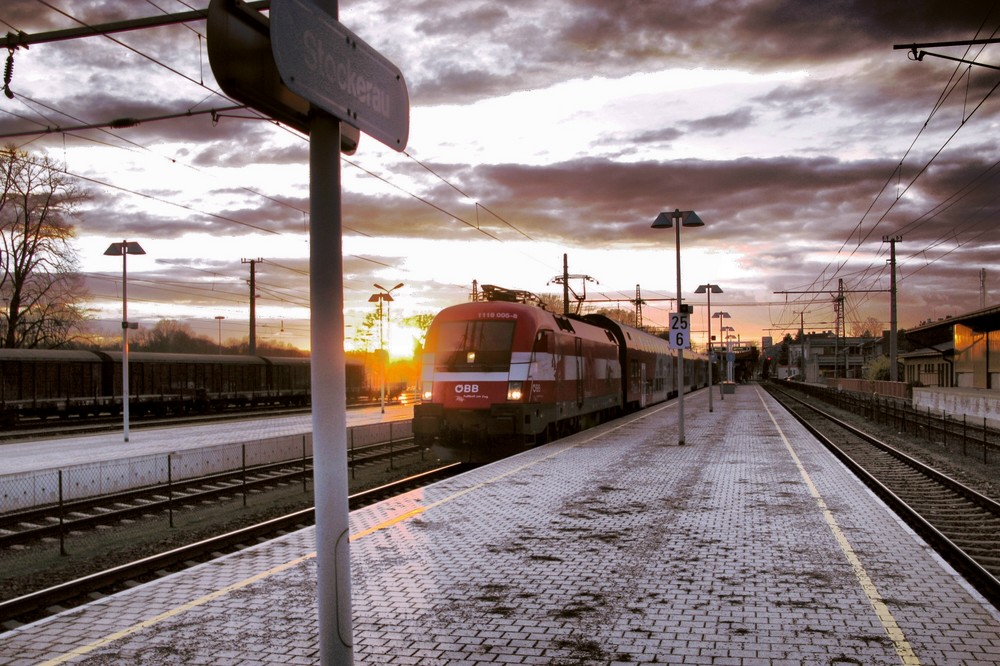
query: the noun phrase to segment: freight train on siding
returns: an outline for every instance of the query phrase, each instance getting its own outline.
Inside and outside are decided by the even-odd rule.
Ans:
[[[310,358],[129,352],[129,412],[135,418],[230,410],[245,410],[269,406],[304,406],[310,404]],[[122,412],[122,352],[19,349],[0,349],[0,425],[11,426],[26,420],[75,417],[116,416]],[[355,399],[367,388],[363,363],[349,358],[346,365],[347,401]]]
[[[420,402],[414,406],[413,431],[418,444],[430,447],[443,459],[488,460],[517,448],[542,443],[676,396],[676,353],[666,340],[600,315],[558,315],[530,302],[530,294],[485,285],[484,291],[491,300],[461,304],[446,308],[435,317],[429,329],[421,367]],[[709,361],[705,355],[686,353],[682,389],[688,392],[709,384]]]

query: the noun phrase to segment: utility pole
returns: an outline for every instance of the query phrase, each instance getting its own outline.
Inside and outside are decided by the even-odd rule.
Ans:
[[[800,316],[800,325],[799,329],[800,343],[800,361],[802,372],[802,377],[804,381],[806,377],[806,343],[804,329],[804,314],[809,312],[805,310],[797,312]]]
[[[562,274],[554,277],[548,283],[563,284],[563,315],[569,315],[569,296],[571,291],[577,302],[577,310],[579,313],[580,305],[586,298],[586,282],[590,281],[598,283],[592,276],[579,274],[573,275],[568,274],[568,254],[563,254],[563,270]],[[582,294],[579,294],[570,287],[570,279],[578,279],[582,280]]]
[[[903,241],[900,236],[893,237],[883,236],[883,243],[890,243],[890,337],[890,381],[894,382],[898,381],[897,359],[898,354],[897,331],[897,293],[896,270],[896,254],[895,247],[897,243]]]
[[[569,285],[568,262],[568,255],[564,252],[563,259],[563,290],[564,316],[569,315]]]
[[[636,296],[634,301],[635,309],[635,327],[642,330],[643,322],[643,316],[642,309],[643,301],[641,297],[640,286],[638,283],[636,286]]]
[[[838,279],[838,291],[835,300],[835,379],[839,377],[839,356],[842,325],[846,328],[844,306],[844,288],[843,279]],[[847,359],[845,354],[845,379],[847,374]]]
[[[868,290],[859,289],[845,290],[843,280],[841,278],[838,283],[838,289],[836,292],[804,290],[806,291],[779,291],[773,293],[786,295],[791,294],[820,294],[829,293],[833,299],[835,312],[835,376],[839,378],[839,348],[842,328],[846,332],[846,327],[844,324],[844,303],[845,293],[883,293],[888,291],[884,289]]]
[[[241,263],[250,265],[250,278],[248,282],[250,291],[249,333],[249,355],[256,355],[256,323],[255,302],[256,296],[255,273],[256,263],[265,261],[261,258],[251,259],[242,258]]]

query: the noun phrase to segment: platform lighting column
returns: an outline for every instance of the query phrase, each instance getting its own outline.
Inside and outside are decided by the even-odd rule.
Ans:
[[[124,442],[129,442],[129,376],[128,353],[128,329],[137,328],[138,324],[129,324],[127,310],[127,258],[129,254],[142,256],[145,252],[138,242],[131,242],[124,240],[119,243],[112,243],[105,252],[105,256],[122,256],[122,297],[123,301],[122,330],[122,396],[123,418],[123,432]]]
[[[385,314],[385,319],[389,321],[389,308],[388,304],[394,300],[391,293],[405,285],[403,283],[399,283],[390,290],[376,283],[372,285],[381,291],[373,295],[369,298],[369,302],[378,302],[378,311],[380,335],[380,346],[379,344],[381,370],[380,375],[380,399],[381,413],[385,413],[386,384],[387,362],[387,354],[385,347],[388,336],[383,334],[383,310],[382,303],[386,301]]]
[[[727,381],[734,382],[734,372],[733,363],[730,359],[730,354],[732,353],[733,343],[732,341],[738,339],[735,334],[736,330],[733,326],[727,326],[722,329],[727,332],[726,338],[727,358]]]
[[[729,312],[719,312],[713,313],[712,317],[719,319],[719,335],[720,345],[724,345],[723,331],[722,320],[731,317]],[[724,393],[722,384],[720,380],[720,399],[724,401]]]
[[[672,212],[661,212],[650,227],[656,229],[660,229],[674,227],[675,232],[677,306],[677,313],[685,312],[682,302],[680,246],[680,226],[693,227],[704,226],[704,223],[694,211],[683,211],[676,209]],[[683,363],[683,348],[679,348],[677,356],[677,375],[676,382],[678,397],[678,445],[685,446],[684,406],[683,401],[684,396]]]
[[[708,344],[710,364],[709,367],[709,412],[714,412],[712,396],[712,389],[714,369],[714,359],[712,358],[713,350],[711,330],[711,322],[709,318]],[[699,294],[703,293],[707,295],[707,308],[711,318],[711,293],[724,293],[720,286],[708,283],[710,284],[699,285],[694,293]]]

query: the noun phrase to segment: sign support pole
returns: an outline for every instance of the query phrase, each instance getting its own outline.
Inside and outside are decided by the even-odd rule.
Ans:
[[[266,19],[237,0],[211,0],[208,13],[209,57],[215,77],[226,94],[310,136],[310,246],[311,368],[318,627],[320,666],[351,666],[353,644],[347,442],[340,153],[356,149],[359,129],[399,152],[405,149],[409,130],[409,103],[404,78],[397,67],[338,22],[338,0],[272,0]],[[331,74],[330,57],[338,72],[341,67],[351,74],[348,86]],[[327,56],[318,58],[317,47]]]
[[[351,569],[349,542],[348,475],[346,429],[346,396],[344,333],[340,152],[341,140],[341,121],[314,106],[310,137],[310,271],[312,412],[317,562],[317,579],[320,661],[324,666],[353,664],[352,646]]]

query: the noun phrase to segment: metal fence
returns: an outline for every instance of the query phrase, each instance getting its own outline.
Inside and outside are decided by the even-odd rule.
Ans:
[[[907,400],[886,396],[826,388],[811,384],[789,383],[782,386],[800,391],[841,409],[860,415],[876,423],[894,428],[899,433],[948,446],[960,447],[963,455],[979,457],[983,463],[1000,461],[1000,430],[988,426],[988,419],[970,419],[964,414],[960,419],[944,412],[936,413],[929,408],[923,410],[915,409]]]
[[[250,501],[250,507],[276,503],[292,504],[312,501],[312,438],[309,433],[254,441],[34,472],[0,476],[0,523],[31,523],[42,528],[41,542],[50,544],[51,552],[66,556],[69,543],[75,555],[99,557],[106,548],[127,549],[149,538],[149,519],[169,524],[169,528],[203,528],[205,511],[232,512],[232,499],[246,507],[260,485],[272,485],[266,500]],[[351,427],[347,432],[348,457],[362,459],[361,449],[369,445],[401,442],[413,437],[410,421]],[[196,493],[184,482],[214,474],[227,475],[229,480],[197,484],[205,488]],[[285,474],[278,490],[261,467],[278,464]],[[97,511],[123,511],[115,516],[114,529],[106,529]],[[88,499],[100,498],[104,509],[80,508]],[[128,500],[140,494],[144,499],[139,503]],[[4,555],[7,547],[0,547],[0,564]],[[0,524],[0,542],[4,542],[3,528]],[[391,451],[386,464],[392,469]]]
[[[151,487],[217,473],[229,472],[256,466],[312,457],[312,434],[303,434],[264,439],[175,452],[71,466],[63,468],[5,475],[0,475],[0,515],[32,508]],[[348,454],[353,457],[356,449],[374,444],[399,441],[413,437],[411,421],[401,421],[357,426],[348,429]]]

